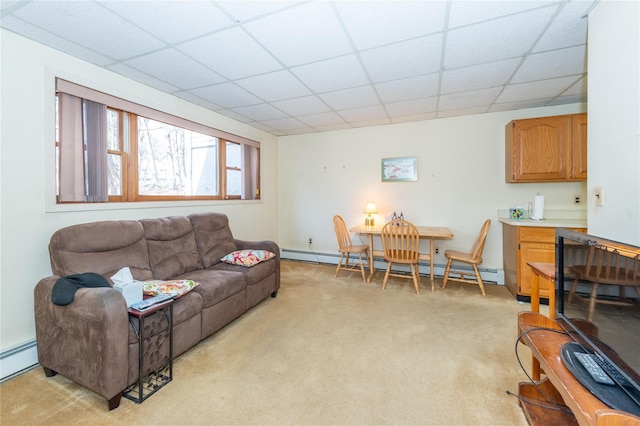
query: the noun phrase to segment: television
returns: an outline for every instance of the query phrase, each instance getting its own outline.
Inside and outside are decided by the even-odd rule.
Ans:
[[[640,416],[640,247],[609,240],[588,234],[557,228],[556,233],[556,320],[572,339],[561,348],[561,357],[564,365],[581,384],[610,408]]]

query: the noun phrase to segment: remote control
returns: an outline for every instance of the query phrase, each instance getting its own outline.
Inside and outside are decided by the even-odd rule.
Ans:
[[[174,294],[165,294],[163,293],[141,301],[133,304],[131,308],[139,311],[143,311],[150,308],[155,305],[166,301],[174,298]]]

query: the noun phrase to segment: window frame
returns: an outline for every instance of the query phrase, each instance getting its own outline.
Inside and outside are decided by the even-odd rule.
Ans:
[[[260,161],[260,142],[236,135],[177,116],[170,114],[67,81],[60,78],[55,78],[56,98],[59,93],[64,93],[102,103],[110,110],[118,113],[119,150],[107,150],[108,154],[120,156],[121,166],[121,195],[109,195],[107,203],[131,203],[169,201],[206,201],[229,200],[248,202],[261,200]],[[213,137],[217,138],[218,158],[217,166],[218,180],[218,195],[139,195],[138,168],[138,117],[142,117]],[[242,194],[229,196],[227,191],[226,143],[233,143],[242,146],[248,146],[256,149],[257,157],[257,166],[254,171],[246,170],[252,182],[256,184],[257,188],[254,195],[249,198],[242,198]],[[89,205],[94,203],[83,201],[73,201],[61,202],[56,195],[56,205]],[[59,168],[59,160],[56,155],[56,173]],[[56,136],[56,153],[60,145]]]

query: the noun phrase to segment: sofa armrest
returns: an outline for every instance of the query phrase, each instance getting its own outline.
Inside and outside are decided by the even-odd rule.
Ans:
[[[65,306],[59,306],[52,303],[51,294],[53,286],[59,277],[52,276],[40,280],[34,290],[34,302],[38,361],[45,369],[60,374],[102,396],[109,400],[119,395],[127,387],[128,369],[128,332],[129,324],[126,303],[122,295],[114,288],[80,288],[75,294],[73,302]]]
[[[280,287],[280,281],[281,283],[280,274],[281,276],[280,267],[280,249],[277,243],[269,240],[255,241],[250,241],[234,239],[234,241],[238,250],[255,249],[268,250],[275,254],[275,258],[270,259],[276,262],[275,273],[275,288],[272,297],[275,297]]]
[[[279,247],[275,242],[267,240],[259,241],[250,241],[234,239],[236,245],[238,250],[257,249],[270,251],[274,253],[279,262],[280,256],[280,251]]]

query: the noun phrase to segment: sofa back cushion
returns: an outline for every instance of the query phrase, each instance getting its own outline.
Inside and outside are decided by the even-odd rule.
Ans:
[[[202,263],[206,269],[221,262],[222,257],[232,252],[238,250],[228,223],[228,218],[225,214],[212,212],[191,214],[189,217],[194,228],[196,242],[200,253]]]
[[[155,279],[168,280],[197,269],[202,269],[202,265],[197,248],[193,230],[190,220],[183,216],[173,216],[164,218],[140,220],[147,243],[150,265]]]
[[[51,237],[49,246],[51,266],[53,274],[61,276],[87,272],[93,272],[98,273],[108,278],[122,268],[128,266],[134,278],[140,280],[152,279],[146,242],[142,225],[136,221],[126,221],[105,221],[74,225],[63,228],[55,232]]]

